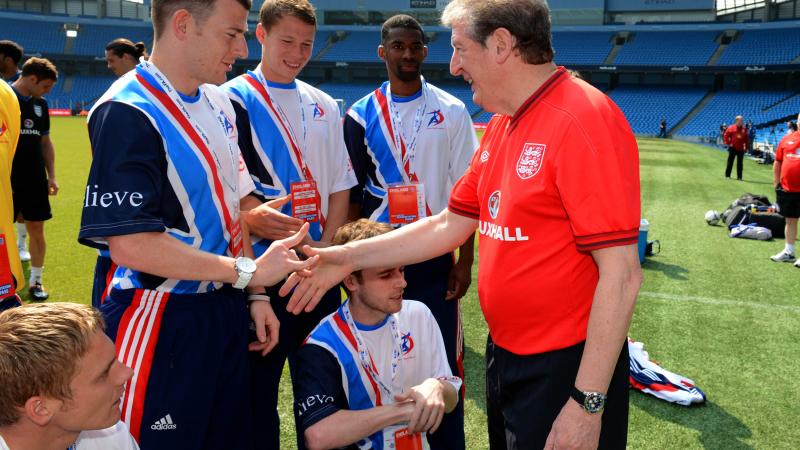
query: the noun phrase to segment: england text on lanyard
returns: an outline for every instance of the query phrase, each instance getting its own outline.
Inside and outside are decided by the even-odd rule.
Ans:
[[[388,385],[382,380],[375,367],[374,362],[368,349],[352,317],[349,306],[350,300],[347,300],[341,307],[345,320],[353,335],[356,342],[357,350],[362,367],[375,381],[390,399],[394,392],[393,388],[400,361],[402,354],[402,342],[399,330],[399,326],[396,313],[389,315],[388,321],[392,334],[393,342],[390,379],[390,384]]]
[[[423,77],[422,82],[422,103],[417,107],[412,128],[411,140],[405,135],[405,131],[402,125],[402,119],[398,109],[392,97],[391,89],[391,85],[387,83],[387,90],[386,94],[387,104],[391,114],[392,130],[395,151],[400,153],[402,164],[410,181],[416,181],[415,158],[417,143],[426,109],[428,95],[426,82]]]
[[[280,124],[287,136],[290,144],[303,176],[306,181],[313,181],[314,179],[304,158],[304,154],[307,146],[307,120],[299,86],[295,89],[298,101],[302,130],[302,146],[301,146],[291,121],[278,101],[271,94],[268,82],[263,76],[260,64],[254,72],[248,73],[245,76],[249,83],[261,94],[269,108],[273,111]],[[253,80],[253,73],[256,78]]]
[[[226,227],[230,236],[229,246],[233,257],[239,256],[242,249],[240,226],[237,215],[238,210],[233,216],[228,209],[220,179],[224,181],[235,194],[238,192],[238,178],[231,182],[224,178],[224,170],[212,149],[212,144],[208,135],[198,122],[193,119],[185,104],[177,91],[155,65],[142,58],[137,68],[137,79],[170,113],[178,122],[192,141],[199,149],[211,171],[215,191],[220,203]],[[226,125],[216,112],[223,110],[200,88],[201,94],[222,128],[223,136],[227,135]],[[236,152],[229,139],[227,143],[229,156],[231,163],[231,171],[237,171],[239,166]],[[161,88],[152,85],[138,71],[144,72],[157,80]],[[238,209],[238,199],[233,203],[234,209]]]

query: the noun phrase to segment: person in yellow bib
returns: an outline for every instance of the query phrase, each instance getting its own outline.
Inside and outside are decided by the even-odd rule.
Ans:
[[[14,223],[12,193],[10,181],[12,164],[20,130],[20,110],[17,97],[7,82],[0,81],[0,234],[5,235],[5,244],[8,257],[8,265],[18,284],[16,290],[24,286],[24,278],[16,244],[16,237],[14,231]],[[0,261],[0,267],[4,267],[4,261]]]

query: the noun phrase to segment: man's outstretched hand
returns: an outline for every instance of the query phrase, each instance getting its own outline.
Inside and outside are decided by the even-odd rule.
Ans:
[[[283,297],[293,293],[287,305],[287,311],[296,314],[312,311],[325,293],[331,288],[339,283],[354,270],[345,247],[339,246],[324,248],[315,248],[305,245],[302,250],[310,259],[314,259],[317,264],[310,270],[292,273],[282,287],[279,293]]]
[[[265,239],[274,240],[285,239],[291,236],[300,230],[304,222],[303,220],[285,215],[279,211],[290,199],[289,195],[266,202],[242,214],[251,232]]]
[[[312,276],[310,270],[319,260],[318,256],[310,256],[305,261],[301,261],[293,248],[303,241],[309,229],[309,223],[304,223],[298,232],[287,238],[274,241],[262,256],[256,259],[257,269],[250,283],[251,286],[272,286],[283,280],[288,274],[300,278]]]

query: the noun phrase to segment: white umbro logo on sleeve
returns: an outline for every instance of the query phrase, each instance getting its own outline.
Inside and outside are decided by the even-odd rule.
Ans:
[[[177,428],[177,425],[173,421],[170,414],[168,414],[162,418],[154,423],[151,427],[152,430],[173,430]]]

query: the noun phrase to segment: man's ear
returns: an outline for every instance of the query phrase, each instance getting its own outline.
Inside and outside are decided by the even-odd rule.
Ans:
[[[502,64],[511,57],[518,54],[518,51],[516,47],[517,42],[515,38],[508,29],[501,27],[494,30],[488,37],[486,42],[492,53],[492,55],[498,64]]]
[[[359,286],[356,280],[356,276],[354,274],[350,274],[344,278],[342,282],[349,292],[353,292],[357,291]]]
[[[266,30],[261,22],[260,22],[256,25],[255,34],[258,42],[262,45],[266,36]]]
[[[195,23],[193,17],[189,11],[185,9],[178,9],[172,16],[169,21],[169,25],[177,38],[182,41],[187,39],[189,27]]]
[[[377,50],[377,54],[380,59],[384,61],[385,61],[385,48],[383,44],[382,44],[378,46]]]
[[[51,421],[54,414],[60,406],[61,402],[42,396],[33,396],[26,401],[23,408],[25,416],[34,423],[40,426],[46,426]]]

